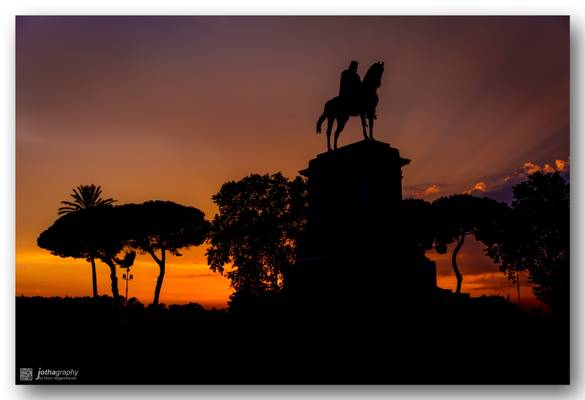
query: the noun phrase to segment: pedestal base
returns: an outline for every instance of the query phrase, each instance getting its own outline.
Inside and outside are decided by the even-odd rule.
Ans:
[[[383,299],[395,299],[408,294],[420,297],[432,292],[436,287],[436,274],[434,262],[427,259],[422,251],[404,237],[404,224],[408,223],[402,214],[402,168],[411,161],[401,157],[398,150],[385,143],[372,141],[362,141],[333,151],[321,154],[309,162],[309,167],[301,172],[308,179],[309,211],[307,234],[299,246],[297,276],[290,282],[308,296],[317,296],[323,301],[330,299],[336,302],[370,303],[379,302]]]

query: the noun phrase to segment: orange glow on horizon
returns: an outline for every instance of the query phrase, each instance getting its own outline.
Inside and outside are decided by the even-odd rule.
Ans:
[[[91,266],[87,261],[55,256],[44,250],[33,250],[17,252],[16,259],[16,294],[28,296],[91,296]],[[167,267],[161,295],[161,303],[174,304],[198,303],[208,308],[214,307],[221,308],[226,307],[229,296],[233,291],[227,278],[210,270],[204,259],[204,247],[186,250],[181,257],[170,257],[167,261]],[[490,263],[489,259],[483,255],[477,256],[475,248],[478,244],[469,239],[468,248],[464,246],[459,256],[459,263],[464,275],[463,292],[475,297],[483,295],[497,295],[510,298],[512,302],[516,302],[516,288],[494,264],[493,272],[465,274],[471,263]],[[151,303],[156,279],[158,275],[158,267],[148,255],[138,255],[134,265],[131,269],[134,278],[129,284],[129,297],[135,297],[145,305]],[[440,288],[455,290],[456,280],[451,270],[451,254],[438,254],[433,251],[426,254],[437,263],[437,283]],[[108,267],[97,260],[98,290],[100,295],[111,295],[111,290]],[[542,306],[534,296],[524,276],[521,286],[521,301],[522,305]],[[125,282],[122,278],[123,270],[118,268],[118,282],[120,294],[125,296]]]
[[[91,266],[87,261],[69,258],[61,258],[43,250],[32,250],[27,252],[18,252],[16,256],[16,294],[28,296],[91,296]],[[166,271],[161,294],[161,303],[171,304],[198,303],[208,308],[214,307],[219,308],[225,307],[232,290],[228,279],[218,273],[211,271],[206,263],[194,262],[203,251],[197,248],[185,251],[181,257],[168,257]],[[144,304],[152,303],[155,284],[159,272],[158,267],[148,255],[138,255],[131,272],[133,279],[129,283],[129,297],[135,297]],[[111,286],[108,267],[100,261],[95,261],[98,279],[98,294],[111,296]],[[125,270],[118,268],[118,283],[120,295],[125,296],[125,281],[121,278]]]
[[[495,295],[510,299],[512,303],[517,303],[517,288],[499,269],[493,261],[483,253],[483,245],[472,237],[468,237],[457,258],[458,266],[463,276],[462,292],[474,297]],[[456,278],[452,270],[451,255],[453,244],[451,244],[446,254],[439,254],[434,251],[427,251],[426,256],[437,264],[437,286],[454,291],[457,283]],[[524,272],[520,278],[520,302],[522,307],[544,307],[542,303],[532,294],[532,288],[527,281],[527,276]]]
[[[412,162],[403,169],[403,192],[426,199],[477,189],[475,193],[492,190],[515,171],[524,173],[542,168],[568,171],[570,105],[569,86],[569,17],[364,17],[169,17],[17,17],[16,30],[16,291],[17,295],[91,296],[91,268],[85,260],[61,259],[36,246],[36,237],[57,219],[57,209],[79,183],[101,185],[104,198],[113,197],[120,204],[163,199],[202,209],[210,221],[217,210],[211,198],[227,180],[238,180],[252,173],[281,173],[292,179],[316,155],[325,151],[324,135],[315,135],[315,122],[326,101],[339,92],[339,75],[352,59],[358,59],[361,77],[372,62],[385,61],[374,132],[376,139],[390,144]],[[231,290],[227,278],[208,270],[202,246],[184,252],[184,257],[169,257],[160,302],[171,303],[196,302],[206,306],[225,305]],[[484,256],[480,247],[467,240],[461,254],[465,290],[481,293],[479,276],[493,272],[495,282],[481,281],[501,294],[496,266]],[[151,304],[158,268],[148,256],[139,256],[132,271],[135,278],[130,284],[130,294],[146,304]],[[340,138],[340,147],[362,139],[359,118],[351,118]],[[111,294],[107,267],[97,264],[99,294]],[[439,282],[450,287],[448,256],[437,260]],[[120,293],[124,293],[124,282],[119,278]]]

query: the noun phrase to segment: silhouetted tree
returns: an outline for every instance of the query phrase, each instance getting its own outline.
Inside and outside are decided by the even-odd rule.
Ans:
[[[512,208],[499,227],[496,239],[487,252],[509,277],[513,277],[519,271],[528,271],[528,281],[533,285],[533,292],[538,299],[551,306],[552,311],[566,311],[568,307],[569,284],[570,198],[570,186],[558,172],[552,173],[537,172],[530,175],[527,180],[513,187]]]
[[[87,260],[94,257],[105,263],[110,269],[110,277],[113,297],[117,300],[119,295],[117,282],[115,257],[124,247],[125,241],[119,229],[113,229],[116,222],[112,211],[113,207],[105,206],[87,209],[82,212],[73,212],[63,215],[50,227],[42,233],[37,240],[39,247],[49,250],[52,254],[62,257],[82,258]]]
[[[82,210],[93,208],[104,205],[112,205],[116,200],[110,198],[104,199],[100,198],[102,193],[101,186],[97,186],[93,185],[81,185],[74,189],[71,196],[74,200],[73,202],[65,201],[60,202],[65,206],[60,207],[58,214],[60,215]]]
[[[128,288],[129,282],[132,278],[132,275],[130,273],[130,269],[133,265],[136,257],[136,252],[132,250],[126,251],[123,258],[115,258],[116,265],[117,263],[121,269],[122,268],[126,270],[122,278],[126,281],[125,288],[125,304],[128,305]]]
[[[223,273],[226,265],[233,264],[226,274],[236,292],[236,296],[256,296],[262,294],[278,292],[285,285],[288,272],[294,263],[297,242],[306,222],[307,201],[306,184],[302,178],[298,177],[291,181],[280,173],[269,175],[254,174],[237,181],[227,181],[213,198],[219,209],[219,213],[213,218],[209,240],[209,247],[206,254],[211,270]]]
[[[129,204],[116,207],[118,218],[124,224],[125,237],[127,237],[129,246],[140,252],[149,254],[159,267],[159,273],[155,287],[153,305],[159,304],[159,298],[165,273],[167,253],[177,256],[181,256],[179,249],[200,245],[205,240],[209,227],[209,222],[205,220],[203,212],[196,208],[181,205],[173,202],[156,200],[138,204]]]
[[[467,194],[458,194],[440,198],[433,202],[437,222],[435,248],[437,252],[443,254],[447,252],[447,245],[451,243],[456,242],[451,258],[452,267],[457,280],[456,293],[461,293],[463,278],[458,266],[457,257],[464,243],[466,236],[472,234],[480,241],[488,241],[494,226],[507,206],[492,199],[475,197]]]
[[[73,197],[73,202],[67,201],[62,201],[63,206],[58,209],[58,215],[61,215],[93,208],[100,206],[111,205],[115,200],[111,198],[103,199],[101,197],[101,187],[93,185],[81,185],[73,189],[73,193],[69,196]],[[93,297],[98,298],[97,279],[95,261],[95,257],[91,255],[87,258],[92,267],[92,281]]]

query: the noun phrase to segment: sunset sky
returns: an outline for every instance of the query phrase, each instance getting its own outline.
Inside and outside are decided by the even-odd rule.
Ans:
[[[373,62],[385,61],[374,135],[400,150],[402,156],[413,160],[403,169],[404,196],[431,200],[444,195],[467,192],[509,201],[511,186],[538,169],[569,171],[569,17],[17,17],[16,34],[16,295],[91,296],[91,268],[84,260],[61,259],[36,246],[36,237],[57,219],[57,209],[77,184],[101,184],[105,197],[114,197],[120,204],[162,198],[202,209],[210,220],[217,210],[210,199],[225,181],[239,179],[251,173],[281,172],[292,178],[317,154],[325,150],[325,137],[315,134],[315,123],[326,101],[338,93],[340,72],[355,58],[362,76]],[[169,259],[160,301],[167,303],[198,302],[206,306],[224,306],[230,293],[229,281],[208,269],[202,246]],[[463,292],[516,296],[513,287],[482,252],[480,244],[471,240],[463,248],[460,264],[464,277]],[[141,256],[135,264],[129,295],[151,303],[158,268],[148,256]],[[428,255],[438,262],[439,285],[450,289],[455,286],[448,256]],[[341,146],[361,139],[359,119],[351,119],[340,139]],[[111,294],[107,266],[98,263],[99,294]],[[523,287],[523,297],[530,297],[530,287]]]

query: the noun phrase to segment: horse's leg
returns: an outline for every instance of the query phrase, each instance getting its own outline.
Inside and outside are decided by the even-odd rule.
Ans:
[[[374,117],[375,119],[374,115],[370,115],[368,116],[369,124],[369,137],[371,140],[375,140],[373,136],[373,133]]]
[[[367,132],[367,125],[365,113],[360,113],[360,115],[362,126],[364,139],[366,140],[368,139]]]
[[[327,123],[327,147],[328,151],[331,151],[331,147],[330,140],[332,131],[333,121],[334,123],[334,118],[330,117],[328,117]]]
[[[348,119],[349,118],[338,118],[337,121],[337,125],[336,130],[334,136],[334,148],[336,151],[337,147],[338,138],[346,123]]]

